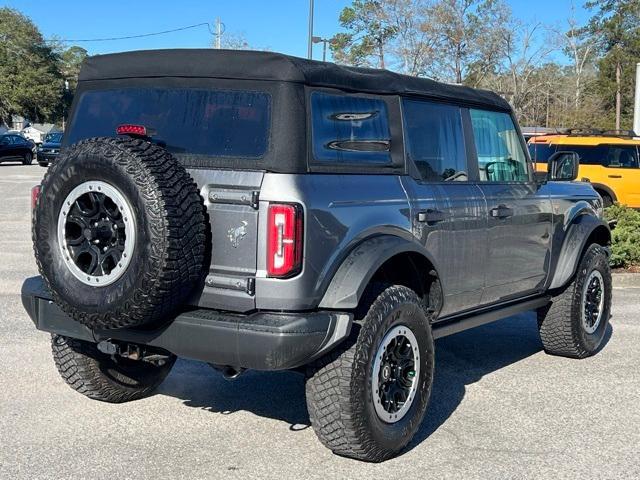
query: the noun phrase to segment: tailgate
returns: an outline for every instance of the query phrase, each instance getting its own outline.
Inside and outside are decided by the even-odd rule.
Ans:
[[[242,312],[255,309],[255,283],[258,242],[258,199],[264,173],[256,171],[207,170],[190,169],[189,172],[196,182],[203,197],[207,208],[210,236],[208,248],[210,255],[210,265],[204,286],[191,303],[200,307],[213,308]]]

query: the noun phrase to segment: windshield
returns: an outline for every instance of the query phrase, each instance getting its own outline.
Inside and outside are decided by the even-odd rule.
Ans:
[[[61,143],[62,137],[62,132],[57,132],[53,133],[50,133],[46,135],[45,140],[46,143]]]
[[[270,132],[271,98],[266,92],[219,90],[139,88],[92,90],[84,92],[80,98],[67,140],[70,144],[86,138],[98,136],[114,136],[119,125],[126,124],[142,125],[152,132],[152,140],[162,145],[178,157],[195,155],[240,158],[260,158],[267,152]]]

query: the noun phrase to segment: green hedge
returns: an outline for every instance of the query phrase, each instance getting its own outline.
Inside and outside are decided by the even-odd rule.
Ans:
[[[627,268],[633,266],[640,266],[640,211],[628,207],[616,205],[610,207],[605,210],[605,217],[609,220],[618,220],[612,232],[612,245],[611,266],[615,268]]]

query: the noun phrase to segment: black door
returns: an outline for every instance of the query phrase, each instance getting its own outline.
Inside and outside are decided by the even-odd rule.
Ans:
[[[487,304],[525,295],[541,289],[547,277],[550,260],[552,214],[550,198],[540,193],[533,179],[533,170],[525,153],[523,142],[510,115],[506,113],[469,109],[479,169],[479,185],[487,202],[488,242],[487,256],[488,262],[482,303]]]
[[[13,156],[13,143],[11,139],[13,137],[10,135],[5,135],[0,137],[0,160],[6,160]]]
[[[465,144],[462,111],[458,106],[403,98],[405,148],[409,164],[415,168],[414,177],[406,180],[406,187],[412,200],[415,233],[435,259],[444,295],[441,317],[463,311],[477,306],[481,300],[484,284],[484,272],[486,267],[487,223],[486,204],[481,190],[475,182],[477,174],[467,163],[468,153]]]

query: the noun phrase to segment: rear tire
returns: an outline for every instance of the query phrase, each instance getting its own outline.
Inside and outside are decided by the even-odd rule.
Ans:
[[[54,334],[52,338],[52,352],[56,366],[63,380],[73,389],[92,399],[113,403],[120,403],[142,398],[149,395],[153,390],[159,386],[169,373],[177,358],[171,355],[164,365],[159,366],[140,360],[130,360],[119,357],[115,359],[99,351],[96,344]]]
[[[33,160],[33,154],[30,152],[28,152],[24,155],[22,163],[25,165],[31,165]]]
[[[611,305],[612,285],[608,256],[601,245],[593,244],[586,249],[574,278],[563,290],[553,297],[551,303],[537,311],[540,336],[546,353],[573,358],[584,358],[597,353],[604,339],[609,322]]]
[[[355,324],[350,338],[307,370],[306,399],[311,422],[320,441],[336,454],[366,461],[379,462],[393,457],[407,445],[418,429],[423,419],[430,395],[434,369],[434,343],[429,322],[421,301],[415,292],[404,286],[390,286],[375,298],[361,324]],[[410,359],[409,370],[399,366],[402,361],[385,363],[399,348],[404,352],[399,358]],[[392,343],[385,343],[394,338],[400,339]]]

